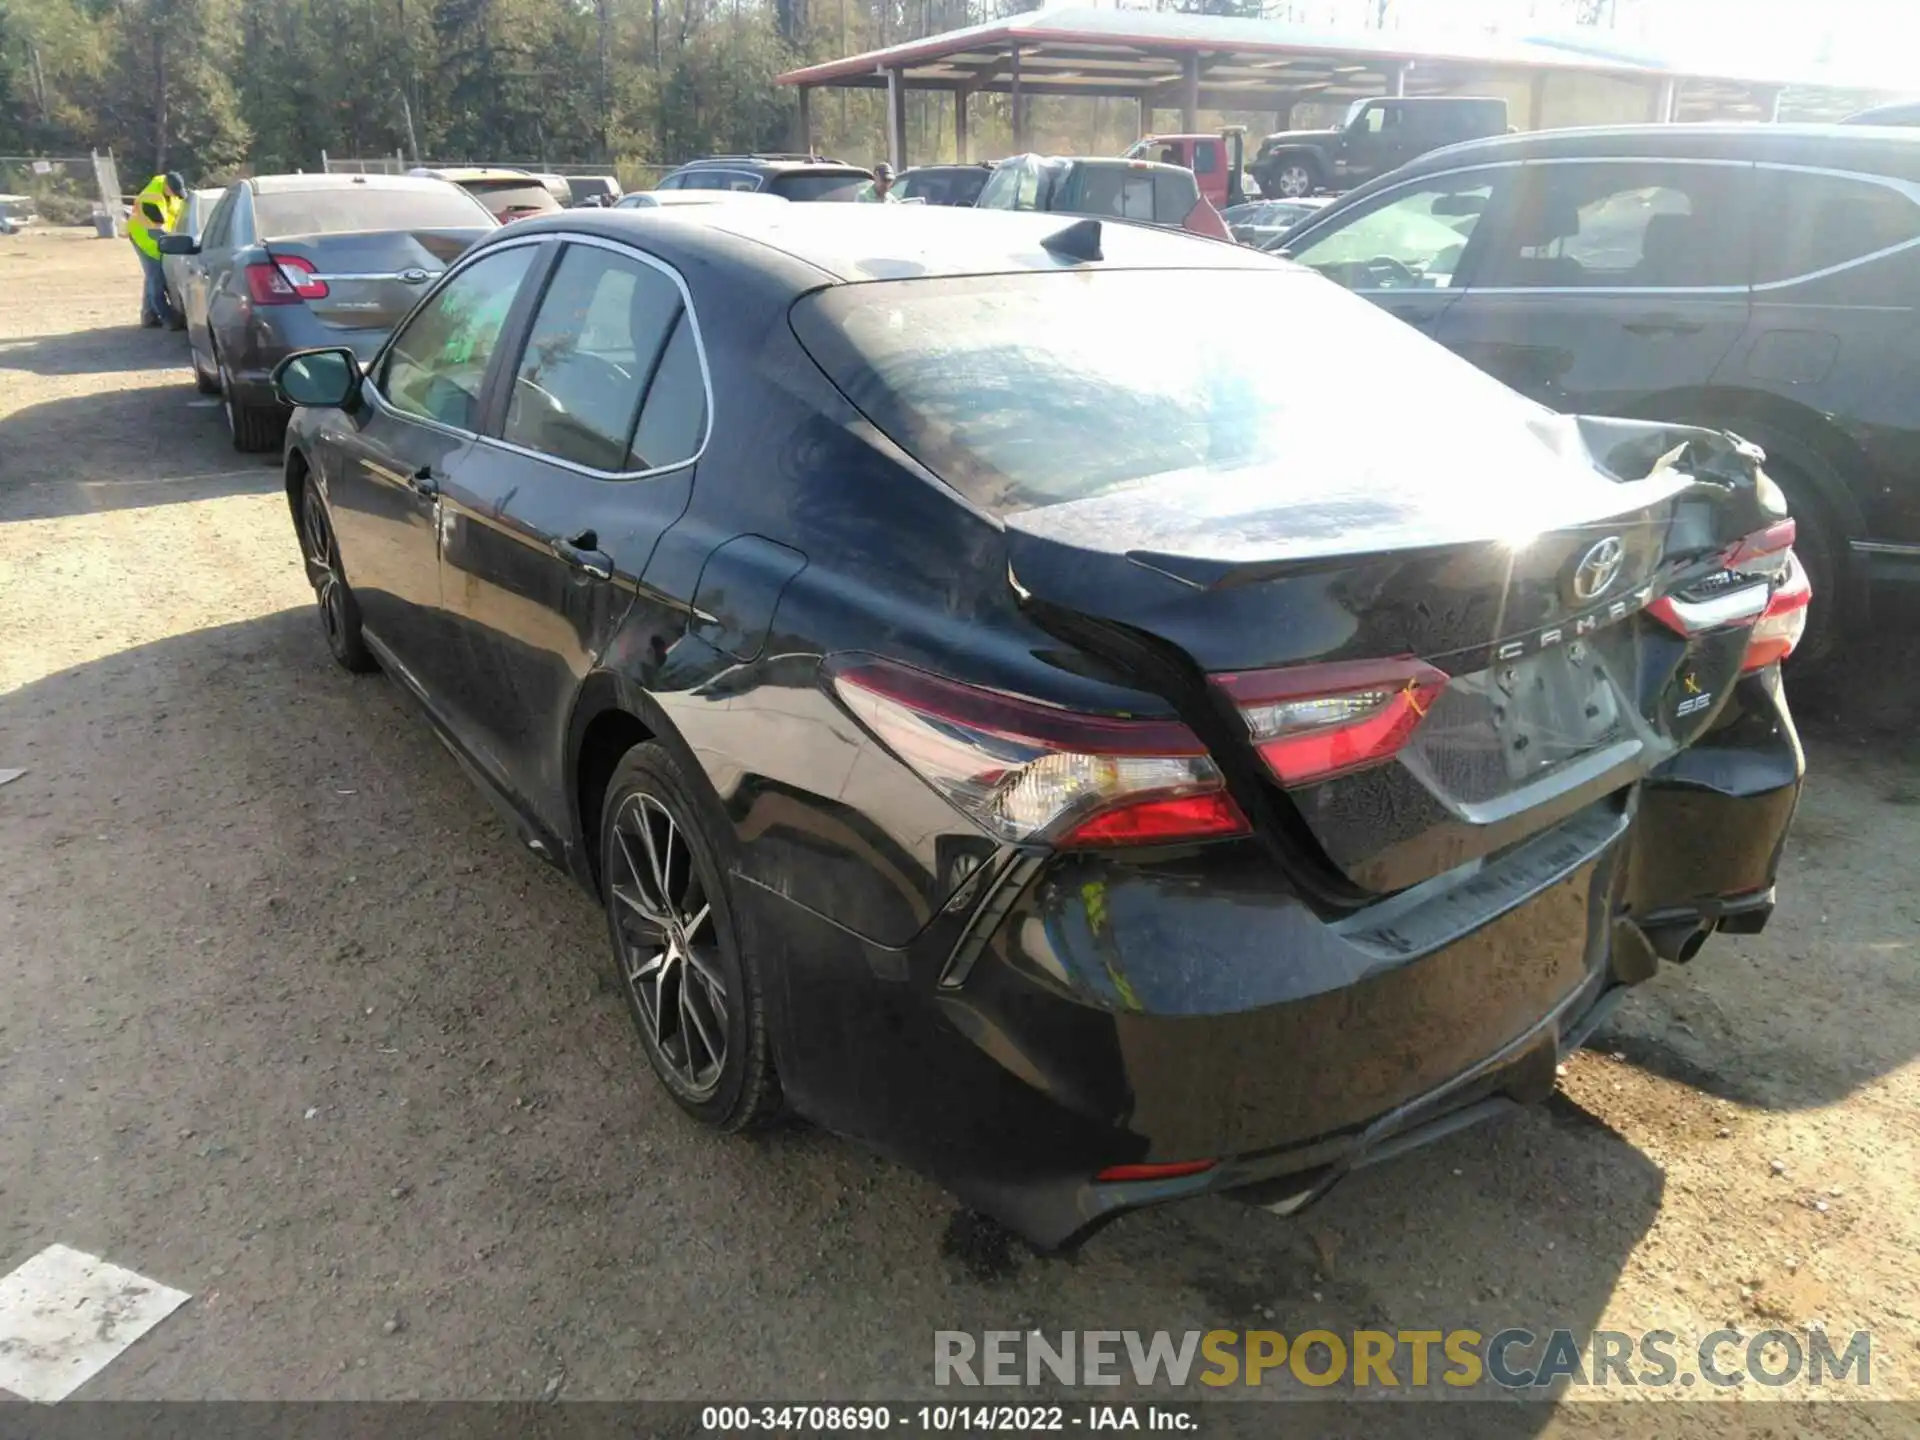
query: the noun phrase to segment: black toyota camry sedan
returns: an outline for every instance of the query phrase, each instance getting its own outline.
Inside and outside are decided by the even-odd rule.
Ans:
[[[1118,223],[918,207],[775,206],[563,214],[495,231],[457,262],[365,368],[344,350],[284,361],[287,495],[333,655],[350,670],[381,668],[413,698],[536,849],[598,895],[642,1050],[669,1095],[698,1121],[736,1131],[788,1110],[903,1157],[1042,1245],[1066,1244],[1124,1209],[1215,1191],[1292,1212],[1349,1172],[1552,1090],[1556,1065],[1627,988],[1721,932],[1761,928],[1804,767],[1778,674],[1807,602],[1783,504],[1751,449],[1708,430],[1554,416],[1314,273],[1248,251]],[[1276,359],[1275,333],[1311,361]]]

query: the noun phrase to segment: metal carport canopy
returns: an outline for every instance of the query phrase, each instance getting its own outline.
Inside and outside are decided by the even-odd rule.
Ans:
[[[1196,130],[1198,110],[1282,110],[1300,101],[1339,101],[1385,94],[1445,94],[1498,73],[1513,78],[1577,72],[1661,85],[1660,118],[1672,117],[1678,86],[1694,82],[1752,92],[1774,102],[1789,86],[1858,92],[1863,98],[1913,85],[1894,70],[1879,75],[1846,74],[1816,62],[1787,64],[1729,61],[1722,50],[1696,60],[1626,45],[1611,34],[1536,36],[1466,33],[1427,37],[1401,31],[1329,32],[1268,20],[1138,11],[1067,9],[1028,12],[787,72],[778,82],[800,88],[804,129],[807,93],[816,86],[889,89],[891,146],[896,164],[903,158],[903,91],[912,88],[955,93],[957,116],[964,117],[966,97],[978,91],[1016,96],[1015,131],[1021,123],[1019,96],[1135,97],[1142,106],[1142,129],[1154,108],[1181,109],[1184,130]]]

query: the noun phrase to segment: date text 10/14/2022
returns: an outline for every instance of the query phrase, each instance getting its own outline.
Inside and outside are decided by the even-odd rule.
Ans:
[[[1166,1433],[1195,1433],[1201,1427],[1197,1405],[1101,1404],[1062,1405],[1056,1404],[1000,1405],[984,1404],[884,1405],[776,1404],[703,1407],[701,1430],[714,1433],[848,1433],[896,1430],[909,1433],[1018,1434],[1081,1431],[1148,1431]]]

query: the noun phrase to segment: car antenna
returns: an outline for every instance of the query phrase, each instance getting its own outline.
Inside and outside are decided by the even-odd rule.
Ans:
[[[1101,226],[1099,220],[1090,218],[1079,220],[1042,240],[1042,247],[1051,253],[1066,258],[1083,261],[1098,261],[1103,260]]]

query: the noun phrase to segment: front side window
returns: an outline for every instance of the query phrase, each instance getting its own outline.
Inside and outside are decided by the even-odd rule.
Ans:
[[[222,196],[209,217],[203,234],[202,245],[203,250],[216,250],[225,247],[231,231],[232,216],[236,207],[236,191],[230,190]]]
[[[1038,207],[1039,171],[1037,159],[1031,156],[1022,156],[998,166],[984,187],[977,203],[977,208],[994,208],[1006,210],[1034,210]]]
[[[1465,250],[1492,201],[1496,180],[1494,172],[1470,172],[1413,185],[1340,224],[1312,235],[1291,251],[1295,259],[1351,290],[1451,289]]]
[[[564,253],[535,314],[516,372],[501,439],[579,466],[610,473],[651,468],[664,460],[629,458],[642,395],[678,324],[683,305],[678,287],[660,271],[632,257],[593,246],[570,245]]]
[[[1740,286],[1748,284],[1751,218],[1751,168],[1744,166],[1632,161],[1625,163],[1553,163],[1527,166],[1517,186],[1512,220],[1496,249],[1490,249],[1475,279],[1476,287],[1553,287],[1686,288]]]
[[[520,246],[490,254],[463,269],[422,305],[391,342],[377,383],[384,398],[397,410],[461,430],[478,430],[483,385],[488,366],[521,284],[533,262],[537,247]]]
[[[1761,209],[1769,221],[1755,242],[1754,279],[1757,284],[1778,283],[1827,270],[1920,239],[1920,207],[1899,190],[1870,180],[1789,170],[1763,171],[1760,178],[1764,199]]]

